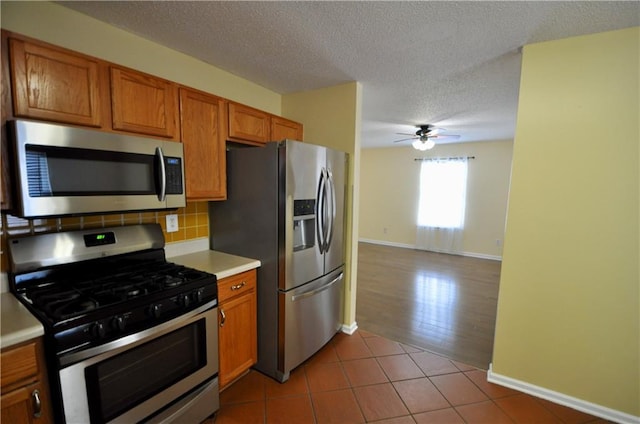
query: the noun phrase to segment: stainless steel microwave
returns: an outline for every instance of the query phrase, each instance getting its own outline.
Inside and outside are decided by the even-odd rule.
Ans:
[[[19,120],[9,121],[9,129],[16,161],[16,215],[26,218],[133,211],[169,209],[184,207],[186,203],[184,173],[183,147],[181,143],[104,132],[48,123]]]

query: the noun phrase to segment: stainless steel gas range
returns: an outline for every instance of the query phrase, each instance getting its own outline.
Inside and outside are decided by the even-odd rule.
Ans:
[[[69,423],[200,422],[218,410],[217,284],[215,275],[167,262],[165,258],[163,233],[157,224],[148,224],[27,236],[8,240],[11,261],[10,286],[13,293],[42,323],[45,329],[45,348],[56,421]]]

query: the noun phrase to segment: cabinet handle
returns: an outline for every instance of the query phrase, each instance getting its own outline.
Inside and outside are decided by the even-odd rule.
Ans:
[[[36,418],[40,418],[41,416],[42,411],[42,407],[39,390],[35,389],[31,394],[33,403],[33,416]]]
[[[231,286],[231,290],[235,291],[240,289],[246,285],[246,282],[244,281],[239,284]]]
[[[223,327],[225,323],[226,320],[226,316],[223,309],[220,309],[221,318],[220,327]]]

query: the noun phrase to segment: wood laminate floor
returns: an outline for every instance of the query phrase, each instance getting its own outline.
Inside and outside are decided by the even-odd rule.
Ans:
[[[451,359],[486,370],[491,360],[493,343],[501,262],[497,261],[365,243],[360,242],[359,246],[356,320],[360,329],[443,355]]]

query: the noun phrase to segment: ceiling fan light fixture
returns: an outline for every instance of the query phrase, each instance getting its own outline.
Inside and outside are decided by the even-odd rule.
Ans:
[[[413,142],[412,145],[416,150],[425,151],[430,149],[434,147],[435,143],[431,140],[430,139],[424,140],[418,139]]]

